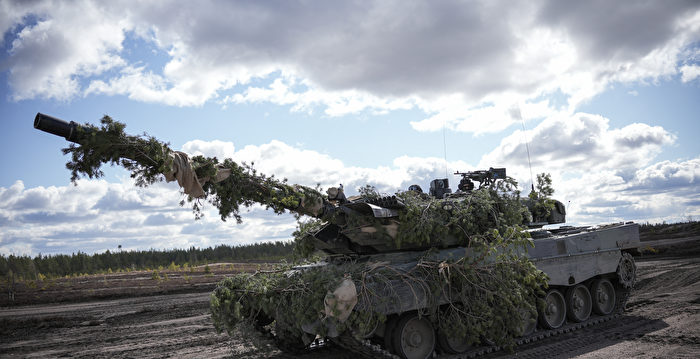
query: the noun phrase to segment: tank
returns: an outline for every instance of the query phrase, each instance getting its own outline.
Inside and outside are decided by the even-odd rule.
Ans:
[[[80,176],[99,177],[103,163],[119,164],[130,170],[138,185],[148,185],[158,180],[177,181],[187,195],[197,216],[201,213],[201,199],[206,199],[218,208],[222,221],[232,217],[241,222],[240,207],[259,203],[278,213],[291,212],[306,219],[295,234],[297,256],[319,260],[282,266],[274,270],[234,276],[221,281],[211,296],[212,318],[217,329],[232,332],[238,329],[272,332],[280,349],[297,355],[329,341],[367,357],[430,358],[458,354],[469,357],[494,347],[512,348],[518,342],[573,327],[581,327],[611,317],[622,310],[635,280],[635,263],[630,253],[639,243],[639,225],[630,222],[593,227],[562,227],[544,230],[542,226],[565,223],[565,207],[542,190],[522,199],[514,180],[508,177],[504,168],[454,173],[462,178],[453,193],[448,179],[433,179],[426,194],[418,184],[391,195],[383,195],[366,186],[357,196],[346,196],[342,185],[322,191],[258,173],[253,167],[227,159],[221,162],[214,158],[195,157],[173,150],[153,137],[126,135],[124,125],[105,117],[100,127],[69,122],[38,113],[33,127],[65,138],[73,144],[62,151],[72,157],[67,166],[74,180]]]

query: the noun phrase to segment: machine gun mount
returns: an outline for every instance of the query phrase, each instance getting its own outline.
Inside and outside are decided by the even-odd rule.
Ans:
[[[473,180],[479,182],[479,188],[492,185],[497,180],[506,178],[506,168],[494,168],[492,167],[487,170],[481,170],[465,172],[460,172],[458,171],[453,174],[457,175],[461,175],[462,177],[458,186],[458,189],[464,192],[471,192],[474,188]]]

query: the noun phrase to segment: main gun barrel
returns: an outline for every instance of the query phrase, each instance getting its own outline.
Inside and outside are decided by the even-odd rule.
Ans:
[[[203,158],[203,162],[194,162],[185,152],[173,151],[167,145],[152,138],[143,138],[120,133],[124,126],[117,123],[112,127],[108,126],[113,122],[108,118],[103,120],[103,128],[87,125],[82,125],[72,121],[69,122],[38,112],[33,123],[35,128],[64,138],[81,146],[70,147],[65,153],[79,151],[78,161],[74,158],[68,167],[74,169],[73,178],[77,178],[79,174],[88,174],[91,178],[103,163],[111,162],[131,167],[133,176],[137,177],[146,172],[150,177],[143,180],[149,183],[154,182],[153,176],[162,173],[167,181],[177,181],[187,195],[196,198],[203,198],[208,194],[203,187],[207,183],[218,183],[228,179],[235,171],[234,181],[229,181],[228,185],[234,188],[233,200],[236,207],[240,204],[247,206],[253,202],[271,207],[278,211],[285,209],[300,214],[321,218],[325,215],[331,216],[334,206],[324,199],[324,195],[312,188],[298,185],[290,185],[257,173],[251,168],[237,164],[231,160],[228,167],[214,159]],[[222,215],[223,219],[231,213],[227,206]],[[119,159],[130,160],[125,162]]]
[[[73,121],[67,122],[63,120],[47,115],[38,112],[34,121],[34,128],[62,137],[71,142],[78,143],[79,139],[79,133],[84,133],[85,131],[83,126]],[[80,128],[84,131],[79,131]]]

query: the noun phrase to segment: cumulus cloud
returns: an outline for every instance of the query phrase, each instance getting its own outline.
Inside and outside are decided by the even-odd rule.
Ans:
[[[121,186],[119,187],[114,187],[107,189],[107,191],[94,205],[91,209],[111,211],[132,210],[141,209],[145,207],[137,193]]]
[[[512,125],[556,115],[560,112],[556,109],[546,100],[535,102],[518,103],[515,98],[506,98],[498,102],[472,108],[466,107],[463,101],[454,96],[450,98],[445,98],[422,105],[425,111],[434,115],[423,120],[410,122],[413,129],[420,131],[435,131],[442,128],[460,132],[470,132],[476,135],[487,133],[500,132]]]
[[[568,217],[579,223],[588,224],[633,220],[639,222],[684,221],[690,218],[697,218],[700,213],[700,182],[700,157],[683,161],[664,161],[640,168],[629,178],[624,180],[611,171],[592,172],[575,179],[565,180],[558,187],[561,198],[569,202]]]
[[[310,87],[292,75],[274,79],[267,87],[259,87],[251,86],[242,92],[227,96],[221,101],[222,105],[230,103],[236,104],[269,102],[279,105],[290,105],[293,112],[311,112],[318,107],[325,108],[324,113],[329,116],[340,116],[359,113],[365,111],[371,111],[378,114],[385,113],[392,110],[409,109],[415,106],[416,99],[408,99],[386,98],[354,90],[324,91]]]
[[[47,224],[57,224],[87,221],[96,218],[96,214],[60,213],[62,212],[55,213],[44,210],[34,212],[29,212],[20,216],[18,219],[19,222],[30,224],[34,223]]]
[[[118,54],[122,49],[124,38],[123,25],[117,15],[104,12],[97,4],[83,1],[75,5],[63,2],[39,2],[6,4],[11,10],[0,23],[4,24],[3,33],[13,26],[19,26],[9,50],[9,55],[4,66],[9,68],[9,83],[13,90],[12,99],[51,98],[61,100],[69,100],[82,92],[79,79],[103,73],[115,67],[125,66],[125,61]],[[78,17],[82,21],[75,21]]]
[[[175,214],[169,213],[157,213],[148,216],[143,222],[143,226],[163,226],[173,224],[184,224],[186,220],[179,218]]]
[[[661,127],[637,123],[631,124],[621,128],[611,129],[607,118],[597,115],[582,113],[577,113],[570,116],[555,116],[547,118],[530,131],[516,131],[502,140],[500,145],[482,158],[480,166],[488,166],[492,164],[506,165],[525,177],[529,160],[533,168],[582,174],[593,171],[608,170],[621,174],[629,174],[638,168],[646,165],[666,146],[674,143],[676,136]],[[529,142],[530,159],[526,147],[525,142]]]
[[[679,221],[700,215],[700,208],[697,204],[700,199],[700,158],[685,160],[654,162],[654,158],[662,149],[675,143],[677,137],[662,127],[636,123],[619,128],[611,128],[608,119],[598,115],[578,113],[573,115],[548,118],[530,131],[517,131],[502,140],[500,145],[482,158],[479,167],[500,166],[507,167],[508,173],[521,183],[525,193],[529,192],[531,179],[525,142],[529,141],[533,173],[547,172],[552,175],[556,197],[567,206],[567,220],[573,224],[595,224],[622,221]]]
[[[426,131],[446,128],[468,132],[498,132],[512,124],[511,107],[539,103],[541,107],[528,116],[537,117],[557,109],[540,99],[557,92],[568,100],[567,113],[573,112],[577,105],[618,82],[650,81],[682,73],[683,82],[696,78],[695,66],[680,67],[689,45],[697,41],[700,33],[700,6],[696,1],[652,2],[491,1],[472,1],[453,3],[387,1],[379,2],[154,2],[94,2],[85,0],[68,4],[59,1],[4,3],[0,23],[3,32],[11,31],[9,51],[5,61],[14,100],[42,97],[66,100],[93,94],[123,95],[135,100],[181,106],[198,106],[213,100],[223,104],[267,102],[291,106],[293,111],[308,111],[320,107],[329,117],[361,112],[380,113],[413,107],[426,113],[426,120],[413,123],[415,130]],[[167,61],[156,69],[129,60],[125,52],[127,33],[152,45]]]
[[[337,186],[342,183],[348,193],[355,193],[356,189],[367,184],[373,185],[383,192],[392,193],[403,188],[415,182],[420,182],[424,185],[431,179],[444,176],[445,168],[471,168],[473,167],[461,161],[446,163],[443,159],[402,156],[395,159],[391,167],[370,168],[351,166],[347,166],[340,160],[318,152],[295,147],[278,140],[274,140],[266,144],[245,146],[228,157],[240,162],[254,163],[256,169],[266,174],[273,174],[280,178],[287,178],[290,182],[311,186],[320,184],[322,188]],[[191,141],[183,144],[183,152],[214,156],[234,147],[233,143],[220,141]]]
[[[549,0],[538,10],[538,19],[541,23],[560,28],[573,38],[579,50],[592,58],[616,59],[633,61],[663,45],[676,35],[680,20],[697,12],[697,2],[692,0],[678,1],[661,6],[652,2],[640,1],[622,4],[601,0],[585,2]]]
[[[685,65],[680,68],[680,71],[682,75],[681,77],[681,81],[684,82],[689,82],[694,80],[699,77],[700,77],[700,66],[696,65]]]
[[[202,155],[210,157],[215,157],[220,160],[233,157],[235,153],[235,148],[234,143],[217,140],[209,141],[193,140],[183,144],[182,151],[193,156]]]
[[[203,219],[195,221],[190,209],[180,207],[178,203],[182,198],[175,184],[160,183],[148,188],[135,187],[133,181],[126,179],[120,183],[111,183],[101,180],[78,180],[78,186],[43,187],[25,188],[21,180],[7,188],[0,188],[0,197],[6,200],[0,206],[0,223],[4,227],[0,234],[0,254],[70,253],[78,249],[87,253],[114,249],[120,244],[125,251],[131,249],[205,247],[223,243],[235,245],[264,240],[289,240],[296,223],[292,216],[278,216],[266,213],[260,206],[251,208],[243,225],[221,221],[213,208],[208,206]],[[39,203],[34,198],[42,198]],[[29,207],[23,203],[33,203]]]
[[[630,183],[628,189],[632,190],[655,191],[663,191],[670,188],[685,190],[689,194],[696,198],[700,196],[700,163],[700,158],[696,158],[691,160],[680,162],[664,161],[656,163],[646,168],[639,170],[635,175],[635,181]]]

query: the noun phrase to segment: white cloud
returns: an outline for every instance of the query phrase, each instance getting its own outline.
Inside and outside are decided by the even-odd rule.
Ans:
[[[129,98],[146,102],[160,102],[172,105],[180,105],[197,103],[192,99],[185,103],[171,95],[167,89],[168,85],[165,79],[161,76],[145,71],[143,67],[139,68],[134,68],[129,66],[122,69],[119,76],[110,79],[106,82],[102,80],[92,80],[84,92],[84,96],[95,94],[120,95],[127,95]]]
[[[371,184],[383,192],[392,193],[403,188],[407,188],[413,181],[426,183],[431,179],[443,176],[446,165],[443,159],[433,158],[420,158],[404,156],[394,159],[392,167],[365,168],[345,165],[342,161],[321,153],[292,146],[278,140],[274,140],[269,143],[257,146],[249,145],[242,148],[230,157],[239,162],[254,163],[256,169],[266,174],[273,174],[279,178],[287,178],[290,182],[310,186],[320,184],[322,188],[337,186],[342,183],[348,193],[355,193],[356,189],[367,184]],[[197,141],[199,145],[195,147],[190,141],[183,146],[184,152],[196,148],[202,153],[210,156],[217,153],[221,153],[225,148],[230,148],[233,144],[217,141],[209,142]],[[450,162],[447,166],[450,170],[457,168],[473,168],[462,161]],[[206,147],[208,151],[201,151]]]
[[[628,178],[623,179],[613,171],[589,172],[578,178],[560,181],[555,187],[560,191],[555,197],[569,201],[568,218],[581,224],[595,224],[603,222],[630,221],[658,223],[664,221],[673,222],[684,221],[691,217],[697,219],[700,214],[700,157],[683,161],[664,161],[638,169]]]
[[[222,161],[226,158],[233,158],[235,153],[235,145],[231,142],[216,140],[211,141],[194,140],[186,142],[183,146],[181,150],[193,156],[201,155],[209,157],[215,157],[221,161]]]
[[[507,167],[508,173],[519,181],[527,194],[531,181],[525,142],[528,138],[534,174],[544,172],[552,174],[556,197],[567,205],[567,220],[573,224],[595,224],[630,220],[656,222],[685,220],[690,216],[697,217],[700,212],[700,159],[654,162],[654,158],[663,148],[674,144],[677,137],[661,127],[637,123],[618,128],[610,128],[608,119],[601,116],[581,113],[570,116],[561,116],[546,119],[533,129],[525,132],[519,130],[502,140],[500,145],[482,158],[479,167],[500,166]]]
[[[651,191],[662,191],[667,188],[676,188],[687,191],[691,195],[695,196],[697,201],[700,191],[696,191],[700,186],[700,157],[691,160],[680,162],[664,161],[656,163],[646,168],[640,169],[635,175],[635,180],[629,183],[628,188]]]
[[[689,82],[694,80],[699,77],[700,77],[700,66],[696,65],[685,65],[680,68],[680,71],[682,75],[681,80],[683,82]]]
[[[480,163],[480,167],[497,165],[510,167],[521,175],[528,173],[527,168],[528,158],[524,142],[529,141],[532,166],[535,170],[544,169],[548,171],[568,172],[578,174],[582,174],[594,171],[610,170],[624,174],[646,165],[661,151],[662,147],[674,143],[676,136],[666,131],[662,127],[636,123],[617,129],[610,129],[608,119],[601,116],[583,113],[577,113],[570,116],[559,115],[547,118],[531,130],[523,132],[519,130],[504,138],[498,147],[483,157]],[[529,174],[518,178],[529,178]]]
[[[131,249],[205,247],[223,243],[232,245],[250,243],[262,240],[289,240],[295,225],[294,217],[269,214],[258,206],[251,208],[249,213],[245,214],[246,221],[240,226],[233,221],[222,222],[214,209],[208,206],[203,219],[195,221],[189,207],[181,208],[178,203],[182,197],[175,184],[159,183],[147,188],[134,187],[133,181],[127,179],[120,183],[109,183],[102,180],[78,180],[78,186],[43,187],[25,188],[22,182],[18,181],[8,188],[0,188],[0,197],[5,200],[0,205],[0,217],[4,229],[0,233],[0,254],[71,253],[77,249],[88,253],[114,249],[120,244],[126,251]]]
[[[444,98],[428,103],[421,104],[426,113],[434,113],[434,115],[426,119],[409,123],[413,128],[419,131],[436,131],[444,128],[460,132],[470,132],[476,135],[487,133],[501,132],[513,124],[519,124],[523,121],[530,121],[556,115],[558,112],[550,106],[549,101],[528,102],[520,103],[514,98],[505,98],[504,102],[490,103],[488,105],[470,108],[456,96],[449,98]]]
[[[391,110],[408,109],[414,107],[414,100],[408,99],[387,99],[354,90],[336,91],[323,91],[306,86],[303,82],[292,76],[275,78],[267,88],[249,86],[244,92],[224,97],[222,104],[234,103],[234,104],[267,102],[279,105],[291,105],[291,111],[297,112],[302,111],[311,113],[317,106],[325,107],[324,113],[332,117],[358,113],[369,110],[375,113],[384,113]],[[303,87],[305,90],[295,91],[292,87]]]
[[[36,24],[25,24],[12,41],[7,62],[9,69],[9,82],[13,90],[12,98],[16,100],[36,98],[52,98],[60,100],[69,100],[81,92],[80,79],[102,73],[116,67],[124,66],[125,62],[118,54],[121,50],[124,39],[123,24],[116,14],[105,13],[94,3],[83,1],[76,4],[61,2],[27,3],[25,13],[16,10],[10,20],[6,18],[0,23],[16,25],[18,20],[30,14],[36,16]],[[78,17],[82,21],[75,21]]]
[[[386,1],[380,3],[320,2],[303,3],[235,2],[83,2],[2,3],[1,30],[16,29],[6,64],[14,100],[42,97],[68,100],[76,96],[96,94],[123,95],[135,100],[179,106],[198,106],[213,100],[223,104],[265,102],[291,106],[293,111],[310,111],[319,106],[330,117],[362,112],[381,113],[398,109],[415,108],[426,112],[426,120],[412,123],[415,129],[423,131],[447,128],[468,132],[499,132],[514,123],[509,111],[516,104],[538,103],[548,106],[537,111],[544,113],[555,111],[543,98],[556,93],[568,99],[567,113],[617,82],[653,81],[682,73],[684,82],[696,78],[696,67],[685,64],[686,48],[700,38],[700,8],[696,2],[644,2],[631,4],[603,1],[578,3],[554,1],[520,2],[469,1],[464,3],[450,3]],[[127,60],[125,34],[131,34],[155,46],[168,61],[156,70]]]

